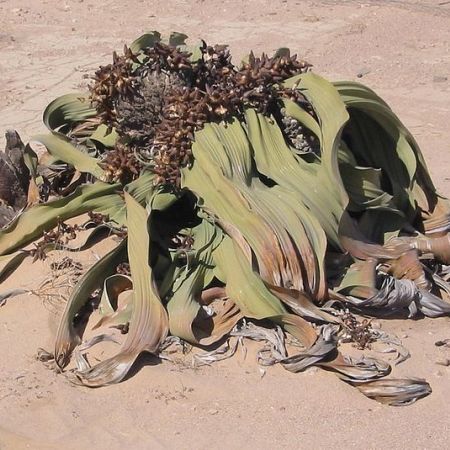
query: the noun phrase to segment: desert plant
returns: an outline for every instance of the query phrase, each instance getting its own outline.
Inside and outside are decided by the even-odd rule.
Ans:
[[[56,338],[54,360],[62,371],[82,339],[73,321],[91,294],[101,288],[100,310],[107,322],[130,327],[120,353],[92,367],[86,366],[75,369],[73,380],[89,387],[121,382],[141,352],[157,353],[169,334],[195,345],[208,346],[228,336],[242,318],[269,321],[295,337],[304,348],[299,353],[276,360],[294,373],[315,365],[330,370],[368,396],[390,404],[408,404],[432,391],[425,381],[410,379],[383,379],[391,370],[388,364],[370,358],[356,361],[339,353],[337,338],[343,324],[334,307],[345,306],[368,315],[406,312],[434,317],[450,313],[448,274],[450,203],[436,192],[417,143],[386,103],[370,89],[356,82],[330,82],[311,71],[310,66],[281,48],[273,57],[251,55],[238,66],[233,65],[227,46],[186,45],[186,36],[175,32],[164,43],[157,32],[148,33],[136,40],[121,56],[114,54],[113,63],[96,71],[89,93],[68,94],[53,101],[44,112],[44,122],[51,133],[34,137],[48,149],[44,164],[61,168],[54,176],[58,198],[29,207],[0,234],[1,276],[6,276],[27,254],[22,249],[64,220],[89,212],[102,215],[101,226],[120,231],[121,242],[88,270],[75,287],[65,309]],[[31,147],[27,145],[26,160],[35,187],[45,184]],[[130,290],[126,307],[119,310],[116,303],[119,292]],[[128,263],[130,272],[118,270]]]

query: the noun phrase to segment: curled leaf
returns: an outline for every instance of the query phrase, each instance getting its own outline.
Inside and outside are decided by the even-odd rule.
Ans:
[[[133,307],[128,334],[120,352],[116,355],[88,369],[75,372],[76,382],[91,387],[96,387],[119,382],[125,377],[139,355],[143,352],[157,353],[168,332],[168,319],[166,311],[162,304],[155,286],[151,269],[149,264],[150,244],[147,225],[148,217],[148,212],[125,191],[125,200],[127,205],[128,241],[128,255],[133,285]]]

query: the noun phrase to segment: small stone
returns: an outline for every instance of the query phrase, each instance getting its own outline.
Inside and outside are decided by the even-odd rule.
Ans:
[[[380,324],[382,323],[376,320],[373,320],[371,323],[371,327],[374,329],[381,329],[382,325]]]
[[[441,358],[443,359],[437,359],[435,362],[436,364],[447,367],[450,366],[450,359],[446,358]]]
[[[433,82],[436,83],[442,83],[448,81],[448,77],[446,76],[435,75],[433,78]]]
[[[208,414],[211,415],[217,415],[219,411],[216,409],[212,409],[208,411]]]
[[[365,67],[361,69],[357,72],[357,77],[360,78],[361,78],[366,75],[370,73],[372,71],[369,68]]]
[[[306,15],[302,17],[302,20],[305,22],[311,23],[315,23],[320,21],[320,17],[319,17],[315,15]]]

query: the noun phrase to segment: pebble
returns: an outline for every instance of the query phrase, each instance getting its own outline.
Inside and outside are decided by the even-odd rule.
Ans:
[[[368,68],[365,67],[361,69],[357,72],[357,77],[360,78],[361,78],[366,75],[370,73],[372,71]]]
[[[380,322],[376,320],[372,321],[371,324],[372,328],[377,329],[381,329],[382,327],[381,322]]]
[[[436,83],[440,83],[448,81],[448,77],[446,76],[439,76],[437,75],[433,77],[433,82]]]
[[[435,362],[436,364],[447,367],[450,366],[450,359],[446,358],[441,358],[443,359],[437,359]]]

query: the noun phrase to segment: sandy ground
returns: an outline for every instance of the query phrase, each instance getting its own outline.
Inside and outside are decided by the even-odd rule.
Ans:
[[[297,375],[272,367],[262,379],[254,360],[254,351],[208,368],[194,370],[166,362],[157,366],[144,365],[131,379],[117,386],[93,390],[72,387],[62,376],[55,375],[34,358],[38,347],[51,348],[58,314],[41,297],[24,296],[11,299],[0,311],[0,449],[42,448],[97,449],[210,448],[448,448],[449,432],[450,369],[435,363],[450,356],[450,350],[435,347],[435,341],[450,337],[449,319],[383,322],[383,328],[400,336],[413,357],[393,370],[395,375],[425,377],[432,386],[434,394],[409,407],[397,408],[383,406],[366,398],[331,374],[316,370]],[[271,51],[280,46],[288,46],[314,64],[316,71],[332,79],[359,79],[374,88],[387,100],[419,140],[438,188],[450,196],[449,155],[450,127],[450,1],[439,0],[317,1],[265,0],[195,0],[185,1],[103,0],[0,0],[0,130],[15,127],[25,139],[42,130],[41,112],[50,99],[86,84],[85,76],[99,64],[109,61],[111,52],[149,29],[184,31],[194,38],[204,37],[209,43],[229,43],[235,56],[242,55],[251,49]],[[2,290],[17,285],[35,287],[49,274],[49,263],[28,263],[2,286]],[[91,262],[94,257],[92,249],[76,258]]]

